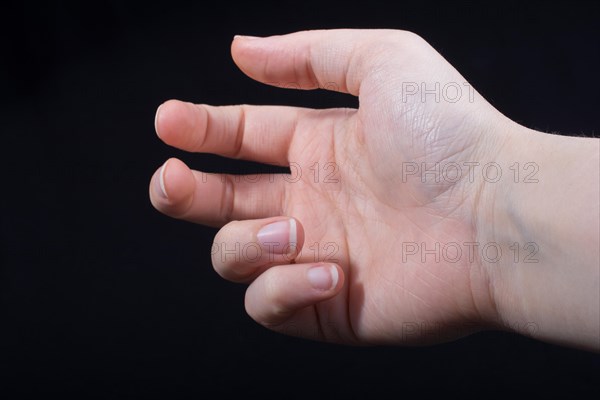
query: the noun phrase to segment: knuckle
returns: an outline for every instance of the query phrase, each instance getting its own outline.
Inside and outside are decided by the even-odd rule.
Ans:
[[[236,236],[236,232],[239,232],[241,228],[241,221],[234,220],[227,223],[219,230],[215,236],[214,243],[227,243],[233,241],[235,236]]]
[[[273,268],[264,272],[264,281],[263,285],[264,291],[263,295],[265,301],[269,306],[274,307],[281,303],[282,295],[283,295],[280,283],[276,275]]]
[[[245,308],[246,312],[253,320],[262,325],[271,328],[276,327],[280,322],[286,318],[287,314],[287,310],[281,301],[281,291],[276,283],[276,279],[270,277],[266,278],[262,286],[262,293],[258,293],[259,299],[249,294],[251,289],[246,292],[245,301]],[[266,275],[271,275],[266,273]]]
[[[368,45],[369,48],[376,52],[383,51],[389,51],[390,49],[402,51],[404,53],[427,46],[429,45],[422,37],[412,31],[402,30],[383,30],[380,35],[373,37]]]
[[[421,44],[426,43],[425,38],[424,40],[421,36],[414,32],[406,30],[399,30],[398,32],[397,30],[398,38],[405,42],[411,44]]]
[[[235,187],[234,182],[232,177],[226,174],[227,175],[222,175],[226,178],[223,187],[223,191],[221,199],[220,211],[221,219],[224,221],[231,221],[231,217],[233,212],[235,201]]]

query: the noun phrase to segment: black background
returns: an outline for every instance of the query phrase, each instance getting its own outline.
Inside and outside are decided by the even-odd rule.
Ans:
[[[264,86],[245,77],[231,62],[229,48],[233,34],[270,35],[315,28],[393,28],[413,30],[429,41],[497,108],[517,122],[540,130],[587,136],[598,135],[599,7],[595,4],[494,3],[483,6],[453,3],[408,2],[320,3],[287,0],[269,4],[217,2],[125,2],[115,1],[14,3],[1,13],[0,124],[2,139],[0,278],[0,399],[52,393],[76,395],[80,398],[174,397],[207,393],[273,394],[286,398],[310,398],[329,393],[348,398],[378,394],[397,399],[429,393],[488,396],[501,391],[511,395],[598,392],[599,356],[502,333],[485,332],[448,344],[422,348],[352,348],[308,342],[274,334],[255,324],[243,311],[244,286],[221,281],[210,265],[210,245],[216,230],[170,219],[152,209],[146,192],[150,176],[166,158],[176,155],[196,169],[237,173],[267,170],[262,166],[205,155],[193,155],[169,148],[156,138],[153,127],[154,110],[164,99],[175,98],[214,104],[288,104],[315,107],[356,106],[355,98],[321,91],[297,92]]]

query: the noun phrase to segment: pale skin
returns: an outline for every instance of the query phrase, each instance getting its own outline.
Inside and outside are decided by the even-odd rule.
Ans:
[[[426,344],[450,340],[483,329],[507,329],[550,342],[596,351],[600,350],[599,236],[600,206],[600,140],[591,138],[570,138],[533,131],[515,123],[491,106],[450,64],[422,39],[411,32],[388,30],[333,30],[301,32],[265,38],[235,37],[231,50],[234,61],[245,74],[258,81],[288,88],[337,90],[359,98],[359,108],[318,110],[280,106],[207,106],[171,100],[160,106],[155,120],[158,136],[169,145],[192,152],[210,153],[293,168],[294,180],[284,174],[235,180],[232,176],[194,172],[178,159],[170,159],[156,171],[150,183],[150,199],[156,208],[167,215],[197,223],[221,227],[215,238],[215,248],[242,249],[246,243],[259,243],[260,229],[280,220],[278,234],[297,244],[287,256],[266,246],[258,259],[252,255],[228,256],[215,250],[212,259],[215,270],[227,280],[248,283],[244,306],[252,318],[269,329],[306,338],[346,344]],[[445,173],[436,176],[422,171],[435,166]],[[447,165],[460,166],[452,174]],[[494,171],[482,168],[494,162]],[[498,169],[503,176],[494,182]],[[463,88],[458,97],[455,86]]]

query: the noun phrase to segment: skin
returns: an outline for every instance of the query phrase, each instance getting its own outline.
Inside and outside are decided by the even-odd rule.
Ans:
[[[263,255],[258,259],[213,255],[213,266],[224,279],[248,283],[244,307],[255,321],[275,331],[318,340],[349,344],[425,344],[451,340],[482,329],[506,329],[552,342],[596,351],[600,350],[599,237],[599,140],[587,138],[569,138],[537,132],[516,124],[491,106],[449,63],[421,38],[411,32],[388,30],[335,30],[302,32],[265,38],[235,37],[231,50],[234,61],[245,74],[258,81],[286,87],[335,90],[359,96],[359,109],[316,109],[247,105],[214,107],[171,100],[160,106],[156,118],[156,131],[164,143],[181,149],[286,166],[302,173],[292,180],[285,174],[247,179],[192,171],[177,159],[169,159],[153,176],[149,186],[152,204],[165,215],[221,228],[215,239],[216,246],[256,243],[258,231],[269,223],[294,218],[298,227],[297,248],[291,255]],[[330,272],[327,288],[311,287],[309,269],[322,265]],[[435,176],[422,171],[437,165],[442,171],[446,165],[458,166],[458,170]],[[494,182],[496,170],[482,169],[493,162],[503,177]],[[486,244],[503,255],[481,251]]]

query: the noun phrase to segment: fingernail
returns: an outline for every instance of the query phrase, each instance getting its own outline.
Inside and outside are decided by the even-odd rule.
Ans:
[[[166,200],[168,197],[167,192],[165,186],[164,178],[167,164],[168,164],[169,160],[167,160],[162,166],[159,171],[159,177],[158,181],[159,187],[159,192]]]
[[[296,220],[292,218],[289,219],[275,222],[262,227],[257,234],[257,238],[262,247],[274,254],[289,254],[295,252],[297,244],[297,229]]]
[[[160,139],[160,135],[158,131],[158,124],[157,126],[160,111],[163,104],[162,104],[158,106],[157,110],[156,110],[154,123],[155,131],[157,135]]]
[[[320,290],[329,290],[336,287],[339,279],[339,274],[337,269],[334,265],[328,264],[311,267],[308,271],[307,276],[308,280],[313,288]]]
[[[234,40],[251,40],[260,39],[260,37],[255,36],[239,35],[235,35],[234,38]]]

